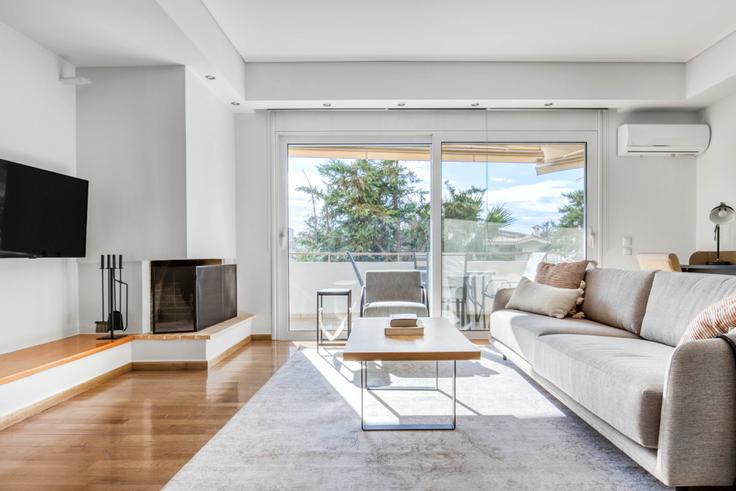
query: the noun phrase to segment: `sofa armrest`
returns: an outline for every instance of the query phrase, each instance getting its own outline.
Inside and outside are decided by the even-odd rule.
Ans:
[[[513,294],[514,288],[503,288],[496,291],[493,302],[492,311],[493,312],[504,309],[508,303],[509,300]]]
[[[689,342],[677,347],[672,356],[664,386],[657,460],[658,473],[665,484],[679,486],[702,485],[732,485],[736,479],[736,363],[733,352],[726,341],[718,338]]]

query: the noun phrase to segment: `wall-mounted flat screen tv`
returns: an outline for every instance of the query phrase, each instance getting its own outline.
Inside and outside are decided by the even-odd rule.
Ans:
[[[88,200],[88,181],[0,159],[0,257],[84,257],[86,252],[87,206]]]

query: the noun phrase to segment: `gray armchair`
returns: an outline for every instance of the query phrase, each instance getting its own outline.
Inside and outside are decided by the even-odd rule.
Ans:
[[[428,300],[425,288],[421,282],[421,272],[417,270],[377,270],[365,272],[365,284],[362,288],[360,311],[362,317],[386,317],[396,314],[412,313],[420,317],[425,317],[429,316]]]

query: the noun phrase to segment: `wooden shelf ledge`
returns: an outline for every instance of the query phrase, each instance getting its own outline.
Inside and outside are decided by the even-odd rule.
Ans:
[[[103,334],[80,334],[58,340],[7,353],[0,355],[0,385],[5,384],[66,363],[133,341],[134,336],[128,336],[114,340],[97,340]]]
[[[175,340],[209,340],[223,334],[240,323],[254,317],[253,314],[245,313],[209,327],[200,331],[179,333],[163,333],[159,334],[149,333],[135,334],[135,339],[148,340],[168,341]]]

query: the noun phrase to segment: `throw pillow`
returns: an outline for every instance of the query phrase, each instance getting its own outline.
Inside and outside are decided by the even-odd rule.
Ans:
[[[585,260],[573,262],[564,262],[556,264],[545,262],[541,262],[537,267],[537,272],[535,278],[536,282],[554,287],[572,289],[580,289],[584,292],[585,286],[584,279],[587,267],[593,261]],[[577,297],[577,301],[568,314],[576,318],[583,318],[584,314],[582,311],[578,312],[576,308],[584,302],[584,293]]]
[[[564,318],[576,304],[577,299],[582,295],[583,291],[580,289],[571,289],[559,288],[534,282],[525,277],[522,277],[507,304],[506,308],[519,310],[548,316],[558,318]]]
[[[574,289],[579,288],[584,278],[589,261],[585,260],[573,262],[564,262],[556,264],[545,262],[538,263],[535,281],[539,283],[559,288]]]
[[[736,296],[728,296],[708,306],[691,321],[678,344],[682,344],[691,341],[713,338],[719,334],[728,332],[736,327]]]

